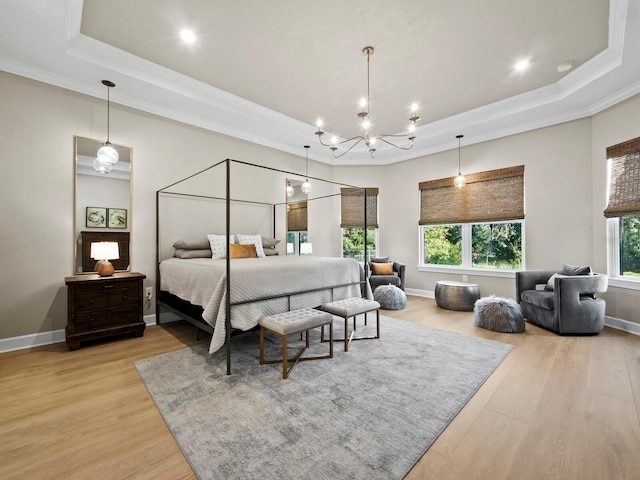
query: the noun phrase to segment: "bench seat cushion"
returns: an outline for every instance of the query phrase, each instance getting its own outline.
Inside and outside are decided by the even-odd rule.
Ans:
[[[376,301],[357,297],[349,298],[348,299],[340,300],[323,304],[320,308],[325,311],[338,316],[346,318],[360,314],[380,309],[380,304]]]
[[[324,325],[332,322],[332,318],[329,313],[313,309],[299,309],[263,317],[259,322],[261,326],[282,335],[288,335]]]

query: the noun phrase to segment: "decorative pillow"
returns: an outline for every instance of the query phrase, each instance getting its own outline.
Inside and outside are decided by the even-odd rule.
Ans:
[[[176,249],[197,250],[210,249],[210,241],[205,237],[203,238],[194,239],[188,240],[179,240],[172,246]]]
[[[258,258],[256,250],[256,246],[253,244],[230,244],[230,259],[245,258]]]
[[[393,263],[379,263],[373,262],[375,263],[371,263],[372,275],[394,275],[393,267]]]
[[[208,249],[189,250],[191,249],[176,249],[174,253],[175,257],[184,259],[195,258],[212,258],[212,253],[211,249],[207,248]]]
[[[562,273],[564,275],[593,275],[593,272],[590,266],[576,266],[568,264],[563,264]]]
[[[216,259],[226,258],[226,235],[210,235],[212,234],[206,236],[209,241],[212,254],[211,258]],[[229,235],[229,243],[234,244],[235,242],[234,235]]]
[[[263,250],[261,235],[248,235],[238,234],[237,236],[239,244],[243,245],[244,244],[254,244],[256,247],[257,256],[262,258],[266,256]]]
[[[390,257],[388,256],[386,257],[370,257],[370,260],[368,260],[372,263],[388,263],[390,259]]]
[[[279,252],[273,248],[264,248],[263,250],[266,256],[272,256],[279,255]]]
[[[552,291],[554,290],[554,284],[555,278],[559,276],[559,275],[560,274],[556,273],[552,275],[547,282],[543,290]]]
[[[263,248],[275,248],[276,246],[280,241],[280,240],[272,238],[262,237],[261,238]]]

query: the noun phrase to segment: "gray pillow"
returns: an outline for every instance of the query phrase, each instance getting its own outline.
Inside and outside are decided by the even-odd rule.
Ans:
[[[272,256],[279,255],[279,252],[274,249],[276,248],[265,248],[263,249],[266,256]]]
[[[389,261],[390,257],[388,256],[386,257],[370,257],[370,262],[373,263],[389,263]]]
[[[563,264],[562,273],[564,275],[572,276],[577,275],[592,275],[593,272],[590,266],[576,266],[568,264]]]
[[[176,242],[173,246],[175,249],[198,250],[210,249],[210,244],[208,239],[205,235],[205,237],[196,239],[181,240]]]
[[[276,246],[280,241],[280,240],[273,238],[269,238],[262,236],[262,242],[263,248],[275,248]]]
[[[560,276],[560,274],[556,273],[552,275],[547,282],[544,288],[544,290],[550,291],[554,291],[554,281],[556,277]]]
[[[212,253],[211,249],[176,249],[174,253],[175,257],[184,259],[195,258],[212,258]]]

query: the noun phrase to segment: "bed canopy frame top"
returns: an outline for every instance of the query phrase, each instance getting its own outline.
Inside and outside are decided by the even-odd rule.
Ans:
[[[156,324],[160,324],[160,306],[165,307],[189,321],[199,328],[203,328],[204,323],[190,320],[183,312],[178,311],[160,300],[160,287],[161,283],[160,274],[161,252],[160,223],[160,199],[162,195],[190,198],[217,200],[225,201],[225,227],[226,237],[229,238],[231,229],[231,204],[241,204],[271,206],[273,211],[273,233],[275,238],[276,226],[276,207],[286,205],[286,202],[268,202],[232,197],[231,181],[232,165],[238,165],[273,172],[284,175],[302,176],[299,173],[234,159],[225,159],[156,191],[156,303],[155,308]],[[335,285],[328,287],[289,293],[236,302],[231,302],[231,278],[230,245],[226,241],[225,284],[226,289],[225,302],[225,325],[226,371],[227,375],[231,375],[231,338],[232,334],[231,317],[231,310],[233,306],[299,294],[354,285],[354,283]],[[175,187],[204,174],[224,167],[225,182],[223,195],[207,195],[170,191]],[[363,213],[364,239],[364,281],[354,282],[361,284],[367,281],[368,269],[366,260],[368,256],[367,235],[367,201],[366,188],[342,183],[317,177],[304,175],[305,178],[344,188],[349,188],[363,191],[364,203]],[[324,199],[341,195],[340,192],[311,198],[307,197],[309,202]],[[204,328],[212,334],[213,328],[209,329]],[[285,177],[279,176],[280,181]]]

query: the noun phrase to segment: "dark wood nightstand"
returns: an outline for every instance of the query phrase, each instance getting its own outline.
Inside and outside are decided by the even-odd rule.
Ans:
[[[131,332],[137,336],[143,336],[145,325],[143,318],[143,281],[146,277],[143,273],[123,272],[107,277],[101,277],[96,274],[74,276],[65,278],[65,282],[68,288],[68,323],[66,329],[66,341],[70,350],[77,350],[82,342]]]

